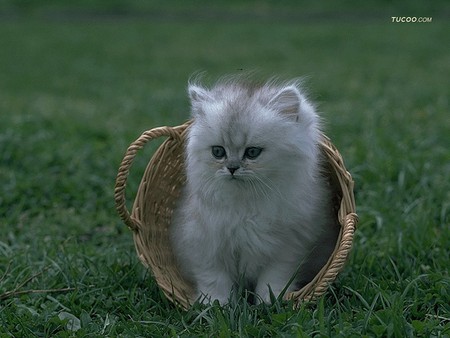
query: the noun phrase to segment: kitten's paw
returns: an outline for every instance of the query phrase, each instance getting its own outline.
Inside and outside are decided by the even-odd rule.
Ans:
[[[216,299],[221,306],[228,303],[233,284],[231,279],[227,273],[223,272],[209,271],[202,274],[202,278],[198,280],[197,287],[197,298],[200,303],[205,304],[212,304]]]
[[[281,290],[276,289],[274,290],[271,286],[265,285],[264,286],[260,285],[255,289],[256,295],[256,304],[261,304],[263,303],[268,304],[272,304],[274,300],[278,297],[281,292]]]
[[[270,293],[268,287],[266,292],[261,290],[260,291],[256,293],[256,297],[255,301],[257,305],[264,303],[267,304],[272,304],[271,294]]]

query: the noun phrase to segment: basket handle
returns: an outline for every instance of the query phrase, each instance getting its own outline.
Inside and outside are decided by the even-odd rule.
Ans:
[[[180,141],[182,138],[182,133],[190,123],[186,123],[177,127],[160,127],[145,131],[141,135],[138,139],[131,143],[126,152],[118,170],[115,185],[115,192],[114,196],[116,209],[120,217],[127,227],[134,231],[137,231],[141,225],[138,219],[134,218],[127,209],[125,193],[127,180],[129,174],[130,168],[137,153],[141,149],[145,146],[145,144],[154,139],[163,136],[167,136],[170,138]]]

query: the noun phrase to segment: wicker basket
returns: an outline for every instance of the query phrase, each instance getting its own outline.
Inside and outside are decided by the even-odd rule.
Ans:
[[[187,309],[192,301],[193,287],[181,275],[175,263],[174,255],[170,246],[170,236],[169,227],[175,202],[179,196],[181,188],[185,182],[184,163],[184,142],[190,122],[184,124],[176,127],[162,127],[149,130],[145,132],[134,142],[128,148],[118,171],[115,189],[115,201],[118,212],[124,223],[132,230],[137,253],[143,264],[152,271],[157,283],[169,300]],[[289,293],[285,298],[293,299],[296,307],[302,301],[309,301],[323,294],[342,269],[352,245],[353,237],[358,218],[355,212],[355,204],[353,192],[353,182],[351,176],[345,169],[341,155],[325,135],[321,144],[322,150],[328,162],[327,170],[330,183],[335,191],[336,215],[341,227],[336,246],[329,260],[312,281],[299,290]],[[131,213],[127,209],[125,197],[126,183],[130,168],[138,150],[142,149],[146,143],[160,137],[168,137],[152,157],[141,180]]]

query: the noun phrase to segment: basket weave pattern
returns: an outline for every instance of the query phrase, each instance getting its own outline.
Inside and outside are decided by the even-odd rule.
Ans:
[[[161,127],[152,129],[145,132],[129,146],[119,168],[116,180],[115,193],[116,208],[122,220],[133,232],[133,236],[137,253],[142,263],[151,270],[159,286],[169,300],[187,309],[190,305],[194,291],[193,286],[184,280],[177,267],[174,255],[170,246],[170,230],[171,218],[176,201],[186,180],[184,169],[184,143],[190,122],[176,127]],[[285,298],[294,300],[295,307],[299,305],[301,301],[310,301],[326,292],[329,284],[333,282],[345,264],[352,245],[353,237],[358,219],[355,210],[355,202],[353,192],[353,180],[345,167],[341,156],[338,151],[327,137],[323,136],[321,148],[328,164],[329,180],[335,194],[337,219],[341,227],[335,249],[328,261],[311,282],[299,290],[287,294]],[[141,149],[150,141],[162,137],[168,137],[155,153],[148,164],[138,189],[131,213],[127,209],[125,196],[126,184],[130,168],[137,153]]]

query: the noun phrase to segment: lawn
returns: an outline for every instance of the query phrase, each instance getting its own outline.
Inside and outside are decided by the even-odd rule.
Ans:
[[[222,3],[198,11],[178,0],[178,6],[141,5],[133,0],[129,9],[118,0],[102,12],[103,1],[97,0],[98,8],[80,0],[81,8],[63,8],[48,0],[42,8],[25,1],[0,6],[0,249],[0,337],[113,337],[220,336],[445,337],[450,336],[450,210],[449,93],[450,63],[448,7],[443,1],[434,7],[370,7],[375,1],[357,8],[350,6],[335,11],[320,6],[305,8],[290,1],[284,9],[269,2],[254,7],[234,2],[228,12]],[[209,79],[243,69],[286,78],[306,76],[311,99],[318,103],[327,133],[339,149],[354,180],[359,222],[349,262],[329,291],[315,303],[305,304],[297,311],[285,303],[255,306],[239,301],[225,307],[196,305],[186,313],[168,302],[135,254],[132,234],[120,220],[114,209],[114,180],[126,147],[145,130],[157,126],[182,124],[188,117],[187,81],[195,71],[206,71]],[[153,146],[141,152],[132,170],[127,194],[130,205]],[[391,23],[393,15],[432,17],[431,23]]]

